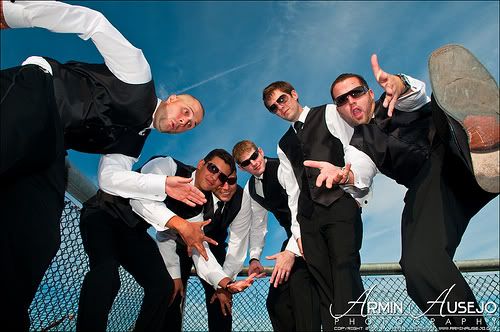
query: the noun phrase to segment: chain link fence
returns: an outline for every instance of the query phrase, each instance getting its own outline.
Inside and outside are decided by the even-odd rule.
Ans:
[[[51,265],[47,271],[30,308],[31,331],[74,331],[76,327],[76,318],[79,293],[84,276],[88,269],[88,260],[83,248],[79,230],[79,222],[80,202],[93,193],[95,188],[87,184],[73,183],[74,190],[67,188],[73,195],[67,195],[61,222],[61,246]],[[361,267],[365,289],[370,290],[368,301],[392,302],[404,308],[404,314],[396,313],[370,314],[367,321],[372,331],[432,331],[436,329],[426,317],[416,319],[407,314],[418,316],[421,312],[407,295],[405,283],[398,264],[366,264]],[[490,331],[500,331],[500,301],[499,260],[484,260],[471,262],[457,262],[474,292],[479,303],[487,303],[484,315]],[[233,300],[233,331],[273,331],[265,305],[269,286],[269,277],[257,280],[252,286],[244,292],[236,295]],[[142,289],[128,273],[120,269],[121,287],[110,314],[108,324],[108,331],[131,331],[138,313],[143,295]],[[188,282],[183,321],[183,331],[207,331],[208,327],[203,288],[197,276],[192,276]],[[271,269],[267,268],[268,276]]]

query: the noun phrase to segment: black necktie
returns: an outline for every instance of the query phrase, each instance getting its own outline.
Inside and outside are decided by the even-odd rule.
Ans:
[[[222,201],[218,201],[217,204],[217,208],[214,214],[214,221],[219,222],[221,221],[222,217],[222,213],[224,205],[224,202]]]
[[[296,132],[296,134],[299,140],[301,140],[303,127],[303,122],[299,121],[296,121],[293,126]]]

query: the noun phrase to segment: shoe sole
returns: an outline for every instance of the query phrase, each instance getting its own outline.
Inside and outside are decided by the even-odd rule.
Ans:
[[[472,53],[460,45],[446,45],[434,51],[429,58],[429,75],[434,99],[443,111],[461,124],[467,134],[470,141],[469,133],[464,125],[464,120],[469,114],[490,116],[496,120],[498,131],[499,117],[499,92],[498,87],[493,77]],[[471,152],[472,167],[477,182],[486,191],[496,193],[500,192],[500,180],[499,151],[498,146],[494,151],[482,152]]]

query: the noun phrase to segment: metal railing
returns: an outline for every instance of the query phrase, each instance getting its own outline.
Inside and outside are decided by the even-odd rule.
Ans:
[[[79,213],[81,202],[95,193],[96,188],[69,164],[69,173],[70,183],[61,222],[61,247],[46,273],[30,308],[31,330],[75,331],[77,308],[80,288],[85,274],[88,269],[88,260],[82,245],[79,229]],[[363,264],[361,268],[365,289],[370,289],[369,301],[377,302],[392,301],[404,307],[407,313],[418,316],[421,312],[407,295],[406,288],[399,263],[382,263],[380,264]],[[485,313],[485,319],[491,331],[500,331],[500,321],[499,316],[500,300],[499,296],[500,286],[499,275],[500,263],[498,259],[456,262],[472,289],[479,303],[488,303],[497,307],[493,314]],[[268,277],[258,280],[245,292],[235,295],[233,302],[233,331],[271,331],[272,327],[267,312],[265,304],[269,286],[269,277],[273,267],[266,267]],[[127,331],[132,329],[140,307],[143,294],[142,289],[128,273],[120,269],[121,287],[109,317],[108,324],[108,331]],[[204,331],[208,329],[203,287],[197,277],[192,275],[188,283],[182,330],[189,331]],[[425,316],[417,319],[409,315],[393,315],[387,312],[383,314],[368,314],[368,324],[372,331],[432,331],[436,329]],[[246,269],[239,274],[246,275]]]

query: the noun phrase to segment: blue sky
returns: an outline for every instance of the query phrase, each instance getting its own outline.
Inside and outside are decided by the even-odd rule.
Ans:
[[[252,139],[270,156],[276,156],[276,143],[289,125],[265,110],[261,100],[262,89],[275,80],[291,81],[298,92],[302,105],[314,106],[330,102],[329,87],[334,78],[342,72],[355,72],[365,76],[377,95],[381,93],[371,74],[370,55],[377,52],[382,69],[394,73],[403,72],[428,83],[427,59],[432,50],[449,43],[459,43],[470,49],[492,73],[498,83],[499,75],[499,2],[289,2],[232,2],[90,1],[74,1],[102,12],[134,45],[142,49],[151,66],[159,97],[165,98],[172,93],[186,92],[197,96],[203,103],[207,112],[203,123],[193,131],[177,135],[151,134],[141,157],[141,162],[156,154],[171,155],[185,162],[194,164],[213,148],[224,148],[230,151],[235,143],[242,139]],[[375,178],[374,198],[370,206],[363,211],[364,240],[362,252],[362,262],[391,262],[400,260],[400,219],[405,189],[383,175]],[[30,55],[46,55],[61,61],[76,60],[91,62],[103,62],[92,43],[83,41],[76,36],[51,33],[41,29],[19,29],[1,32],[1,69],[14,66]],[[456,255],[456,259],[499,258],[499,201],[497,197],[471,221]],[[95,183],[98,156],[69,151],[71,161]],[[264,255],[274,254],[279,248],[285,235],[276,226],[275,220],[271,219]],[[238,182],[243,186],[249,176],[240,171]],[[264,260],[264,265],[273,264]]]

